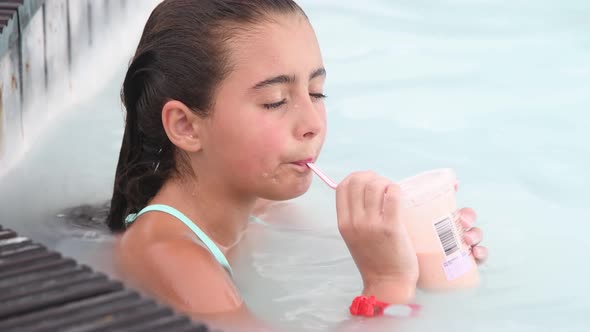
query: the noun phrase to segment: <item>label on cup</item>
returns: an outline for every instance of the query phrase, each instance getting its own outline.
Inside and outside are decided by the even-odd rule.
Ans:
[[[455,279],[461,276],[470,271],[472,264],[471,260],[468,253],[464,250],[460,250],[458,255],[450,259],[443,262],[443,269],[448,280],[450,281]]]
[[[445,273],[447,280],[451,281],[461,276],[470,270],[472,264],[468,253],[464,248],[463,244],[456,226],[455,219],[456,219],[454,214],[434,223],[434,227],[442,248],[445,258],[442,267]]]

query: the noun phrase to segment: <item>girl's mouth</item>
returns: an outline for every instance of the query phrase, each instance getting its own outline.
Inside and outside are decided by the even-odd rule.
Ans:
[[[313,162],[313,158],[308,158],[306,159],[297,161],[290,163],[292,164],[299,165],[297,166],[307,167],[307,163]]]

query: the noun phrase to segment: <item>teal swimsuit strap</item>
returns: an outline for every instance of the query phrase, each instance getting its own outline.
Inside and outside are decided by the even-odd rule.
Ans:
[[[128,226],[137,218],[146,212],[155,211],[167,213],[175,217],[181,221],[195,233],[195,234],[204,244],[219,263],[232,275],[232,270],[226,257],[212,240],[195,224],[181,212],[167,205],[157,204],[153,205],[149,205],[136,214],[130,214],[125,220],[125,225]]]

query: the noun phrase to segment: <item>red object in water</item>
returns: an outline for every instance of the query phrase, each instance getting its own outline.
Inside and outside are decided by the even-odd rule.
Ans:
[[[363,295],[355,297],[349,309],[351,314],[355,316],[374,317],[383,315],[384,311],[390,304],[385,302],[379,301],[373,296],[361,296]],[[416,304],[409,304],[407,305],[395,305],[398,306],[407,307],[410,311],[409,316],[414,316],[418,310],[420,310],[421,306]]]
[[[384,309],[390,304],[383,302],[379,301],[373,296],[357,296],[353,301],[349,309],[351,314],[357,316],[373,317],[382,315]]]

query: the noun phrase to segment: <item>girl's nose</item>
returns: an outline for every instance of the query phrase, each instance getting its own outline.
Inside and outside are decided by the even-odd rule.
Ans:
[[[322,133],[325,127],[325,116],[323,107],[316,104],[310,99],[302,101],[297,112],[298,120],[296,130],[296,137],[299,139],[309,140]]]

